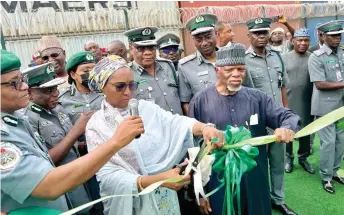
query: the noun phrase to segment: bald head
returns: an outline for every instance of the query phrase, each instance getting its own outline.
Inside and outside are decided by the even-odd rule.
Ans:
[[[216,43],[218,47],[222,47],[227,45],[229,42],[233,42],[234,38],[234,33],[230,24],[226,23],[222,21],[217,21],[215,26],[216,38]]]
[[[125,45],[122,41],[116,40],[111,42],[110,42],[107,49],[109,55],[116,55],[120,56],[125,59],[127,60],[127,50]]]

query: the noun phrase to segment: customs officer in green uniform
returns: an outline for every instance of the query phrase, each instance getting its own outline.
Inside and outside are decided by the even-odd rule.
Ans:
[[[61,191],[54,201],[47,191],[42,189],[47,181],[53,186],[51,178],[46,179],[54,170],[54,164],[51,159],[46,148],[40,139],[38,134],[33,131],[26,116],[17,111],[27,106],[29,102],[27,80],[27,76],[21,74],[20,69],[21,64],[19,58],[12,53],[1,49],[1,128],[1,141],[0,145],[1,155],[1,211],[7,213],[20,208],[37,206],[64,211],[68,210],[67,198]]]
[[[1,136],[0,150],[1,154],[0,171],[1,185],[1,211],[8,213],[17,209],[29,207],[42,207],[54,209],[63,212],[67,210],[71,206],[68,196],[64,194],[91,178],[109,159],[123,147],[132,141],[144,129],[138,130],[134,126],[141,120],[137,117],[131,117],[120,124],[119,128],[109,140],[105,142],[95,151],[73,161],[55,168],[55,166],[50,152],[42,141],[42,137],[30,125],[28,117],[22,114],[19,110],[26,107],[29,103],[27,79],[20,71],[21,64],[19,58],[12,53],[4,50],[1,50],[1,118],[0,124]],[[27,74],[31,73],[30,69]]]
[[[318,118],[344,105],[343,100],[343,92],[344,84],[343,80],[344,76],[344,51],[339,47],[343,31],[343,21],[332,21],[318,26],[318,31],[323,32],[324,43],[321,48],[313,52],[309,59],[308,64],[311,82],[314,84],[313,90],[312,101],[311,114]],[[344,185],[344,179],[338,176],[336,172],[340,167],[342,161],[344,150],[344,130],[337,125],[343,121],[343,119],[338,122],[330,125],[317,132],[320,140],[320,174],[322,181],[323,188],[330,193],[334,193],[335,191],[332,181],[336,181],[340,184]]]
[[[279,52],[269,49],[267,45],[270,27],[272,20],[268,18],[255,18],[247,21],[246,23],[249,31],[248,35],[251,45],[246,52],[245,60],[247,76],[244,82],[244,86],[255,88],[266,93],[281,105],[287,106],[287,97],[285,85],[286,81],[285,68]],[[273,143],[269,145],[268,150],[270,174],[272,207],[284,214],[292,215],[297,214],[284,203],[284,174],[285,152],[285,144]],[[269,134],[274,132],[268,128]]]
[[[124,35],[128,37],[130,46],[130,51],[133,55],[134,61],[129,65],[134,72],[134,79],[140,83],[138,88],[135,93],[134,97],[138,99],[142,99],[156,103],[158,105],[165,110],[174,114],[178,114],[182,115],[182,110],[178,92],[178,75],[173,64],[170,60],[160,58],[156,58],[156,49],[157,45],[154,34],[158,31],[158,27],[143,27],[134,29],[124,32]]]
[[[92,114],[88,113],[81,118],[73,125],[66,111],[58,102],[58,85],[62,84],[66,81],[61,78],[55,78],[56,74],[52,63],[47,63],[30,69],[30,72],[26,73],[28,76],[30,102],[29,106],[25,109],[25,115],[29,117],[29,121],[34,132],[39,134],[44,142],[55,165],[58,166],[71,162],[79,157],[79,153],[75,143],[77,139],[84,131],[88,120]],[[68,193],[68,195],[71,199],[72,207],[76,207],[85,204],[91,200],[87,187],[83,184]],[[88,210],[84,210],[81,214],[87,214]]]
[[[216,55],[216,45],[215,24],[218,18],[213,14],[200,14],[188,20],[185,27],[189,30],[197,50],[195,53],[183,58],[179,62],[178,72],[179,74],[179,91],[180,99],[183,105],[183,110],[186,115],[188,111],[188,105],[192,97],[199,91],[208,87],[209,86],[214,85],[217,80],[215,69]]]
[[[61,91],[59,97],[59,101],[64,108],[68,113],[71,119],[73,124],[78,120],[81,114],[90,111],[95,111],[100,109],[101,102],[103,101],[103,94],[94,92],[89,89],[88,85],[89,71],[94,67],[95,63],[95,58],[93,53],[87,52],[79,52],[70,57],[67,63],[66,68],[68,75],[68,81],[71,86],[65,90]]]
[[[174,65],[176,70],[178,69],[178,63],[180,59],[180,49],[179,51],[180,38],[174,34],[170,33],[163,36],[157,40],[157,45],[159,50],[159,54],[160,58],[162,58],[167,59],[172,61]]]
[[[66,68],[68,75],[68,81],[70,86],[61,90],[59,97],[59,101],[71,119],[73,124],[80,118],[81,114],[91,111],[99,110],[104,97],[102,93],[91,91],[88,86],[89,72],[95,65],[95,58],[94,54],[90,52],[83,51],[75,54],[70,57],[67,63]],[[99,190],[99,186],[95,176],[94,175],[87,183],[92,200],[100,199]],[[78,147],[80,155],[83,155],[87,153],[86,140],[83,133],[78,139]],[[91,211],[97,214],[101,214],[103,210],[102,202],[98,204],[94,205]]]

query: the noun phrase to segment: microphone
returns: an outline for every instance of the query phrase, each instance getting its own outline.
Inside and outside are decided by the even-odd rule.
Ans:
[[[128,104],[129,110],[131,116],[139,116],[138,106],[139,104],[138,100],[134,98],[130,99]],[[141,134],[140,134],[136,136],[135,139],[136,139],[140,138]]]

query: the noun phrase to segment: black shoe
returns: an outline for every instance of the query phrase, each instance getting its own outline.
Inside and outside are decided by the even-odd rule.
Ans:
[[[344,185],[344,179],[338,176],[333,176],[335,177],[331,178],[339,183]]]
[[[285,204],[278,205],[274,204],[272,204],[272,208],[277,210],[283,214],[284,215],[296,215],[298,214],[291,209]]]
[[[311,174],[314,174],[315,172],[315,171],[310,163],[306,160],[304,161],[299,161],[299,163],[303,168],[305,171]]]
[[[288,162],[290,161],[286,162],[285,167],[285,172],[287,173],[291,173],[293,170],[293,162],[292,161]]]
[[[333,185],[332,185],[331,181],[322,181],[323,186],[324,190],[328,192],[329,193],[334,194],[335,192]]]

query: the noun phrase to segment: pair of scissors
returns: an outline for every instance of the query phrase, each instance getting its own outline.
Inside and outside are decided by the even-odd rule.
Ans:
[[[197,167],[198,165],[205,156],[206,155],[210,152],[210,150],[212,143],[216,143],[220,141],[219,140],[218,138],[214,138],[211,140],[211,144],[208,144],[204,143],[204,139],[203,138],[200,142],[201,146],[199,151],[191,165],[192,165],[192,168],[190,173],[191,177],[197,170]],[[187,165],[185,165],[181,167],[181,169],[180,174],[184,174],[186,169]]]

